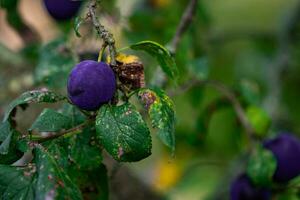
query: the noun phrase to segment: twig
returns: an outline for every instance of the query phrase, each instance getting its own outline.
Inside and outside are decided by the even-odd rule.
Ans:
[[[116,51],[115,45],[115,41],[112,34],[108,31],[105,28],[99,21],[97,16],[96,15],[96,8],[97,4],[96,0],[91,0],[90,4],[89,5],[89,9],[88,16],[91,17],[93,25],[97,32],[103,40],[105,44],[104,45],[109,47],[109,51],[112,65],[116,65],[116,60],[115,58],[117,54]]]
[[[184,84],[179,88],[176,89],[176,91],[170,91],[169,94],[171,96],[175,96],[175,95],[183,93],[193,87],[197,85],[206,85],[211,87],[217,90],[227,98],[228,100],[232,105],[235,111],[240,122],[244,128],[251,143],[254,138],[254,132],[253,128],[249,122],[244,110],[233,92],[226,86],[222,83],[215,80],[207,80],[203,81],[199,80],[191,80]]]
[[[91,123],[91,120],[88,120],[83,123],[77,126],[70,129],[64,131],[58,132],[55,134],[44,137],[37,137],[31,139],[34,141],[38,141],[36,142],[42,143],[50,140],[55,139],[62,136],[66,135],[70,135],[78,133],[80,131],[89,124]]]
[[[178,45],[183,35],[186,31],[193,20],[196,10],[198,0],[190,0],[189,4],[188,5],[185,10],[184,14],[183,14],[180,22],[177,28],[176,32],[171,41],[169,45],[169,49],[170,53],[174,55],[176,53]]]

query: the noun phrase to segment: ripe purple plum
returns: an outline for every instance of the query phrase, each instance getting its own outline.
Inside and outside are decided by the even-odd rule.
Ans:
[[[69,76],[67,86],[68,96],[72,103],[82,109],[91,111],[96,110],[102,105],[109,102],[113,97],[116,90],[116,81],[115,76],[113,71],[108,64],[102,62],[98,62],[90,60],[86,60],[77,64],[72,70]]]
[[[44,4],[47,10],[52,17],[58,21],[61,21],[68,20],[75,16],[79,10],[82,3],[82,1],[68,0],[44,0]]]
[[[272,151],[276,159],[277,163],[277,167],[275,173],[273,177],[273,180],[280,183],[284,183],[294,178],[300,174],[300,140],[291,134],[287,133],[280,133],[276,138],[268,140],[264,142],[264,147],[269,150]]]
[[[235,179],[231,185],[230,196],[231,194],[231,200],[270,200],[271,198],[271,193],[268,189],[255,187],[251,182],[247,175],[243,174],[242,174]]]

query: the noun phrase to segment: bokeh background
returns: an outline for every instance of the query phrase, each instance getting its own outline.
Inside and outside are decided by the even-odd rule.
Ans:
[[[166,91],[176,91],[172,96],[176,109],[176,150],[175,157],[171,156],[169,151],[154,138],[153,155],[139,163],[123,164],[130,168],[132,172],[150,187],[168,199],[177,200],[186,199],[190,200],[228,198],[228,191],[232,177],[243,169],[243,163],[235,164],[247,146],[245,131],[239,123],[232,107],[219,92],[212,88],[201,85],[193,87],[186,91],[181,91],[180,87],[195,78],[203,80],[217,80],[225,84],[237,95],[251,122],[261,137],[269,137],[281,131],[286,131],[298,134],[300,130],[300,50],[300,1],[294,0],[199,0],[194,20],[180,42],[175,58],[180,72],[180,77],[177,85],[165,81],[161,72],[152,58],[142,53],[138,54],[143,62],[146,70],[146,84],[152,86],[164,86]],[[66,77],[72,66],[82,58],[96,58],[102,42],[88,23],[79,28],[82,38],[76,37],[72,27],[73,21],[58,23],[48,14],[40,0],[20,0],[16,12],[17,16],[8,18],[8,13],[0,8],[0,116],[2,116],[6,106],[16,97],[23,92],[35,88],[47,87],[64,93]],[[142,40],[152,40],[168,46],[174,34],[187,4],[188,0],[113,0],[107,1],[103,0],[101,9],[99,10],[101,22],[115,35],[117,49]],[[34,105],[24,112],[19,112],[20,129],[27,129],[44,106]],[[85,16],[86,7],[83,6],[79,15]]]

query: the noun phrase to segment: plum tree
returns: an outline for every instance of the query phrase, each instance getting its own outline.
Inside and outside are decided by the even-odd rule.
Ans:
[[[115,92],[116,88],[116,81],[115,76],[111,68],[106,63],[102,62],[98,62],[90,60],[85,60],[76,65],[71,72],[68,79],[68,83],[67,88],[68,92],[68,96],[73,104],[84,110],[95,110],[99,108],[103,104],[109,102],[112,98]]]
[[[264,147],[272,151],[276,159],[277,163],[277,167],[275,173],[273,177],[273,180],[277,182],[286,182],[292,179],[300,174],[300,140],[294,136],[290,134],[286,133],[281,133],[280,135],[273,139],[268,140],[264,142]]]
[[[66,20],[70,19],[75,16],[79,9],[82,3],[82,1],[63,0],[44,0],[44,4],[47,10],[51,16],[55,19],[59,21],[62,20]]]
[[[271,193],[268,189],[255,187],[251,182],[247,175],[243,174],[242,174],[235,179],[231,185],[230,196],[231,194],[231,200],[267,200],[271,199]]]

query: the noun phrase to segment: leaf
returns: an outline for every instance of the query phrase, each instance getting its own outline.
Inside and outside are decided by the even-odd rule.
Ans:
[[[81,35],[79,31],[79,29],[81,25],[84,21],[84,19],[80,17],[76,17],[74,21],[74,23],[73,28],[77,37],[81,37]]]
[[[256,135],[262,137],[266,135],[271,124],[271,120],[267,113],[262,109],[259,107],[251,105],[253,106],[247,106],[246,113],[247,117],[252,127],[254,128]]]
[[[6,165],[0,165],[0,193],[1,199],[20,200],[20,199],[25,200],[30,200],[35,199],[35,193],[34,189],[36,181],[34,172],[34,168],[33,166],[24,168],[8,166]]]
[[[86,171],[87,170],[81,171],[76,170],[77,174],[80,173],[80,174],[78,178],[78,183],[82,192],[84,199],[91,199],[108,200],[109,192],[108,180],[107,171],[105,165],[101,164],[94,169]]]
[[[175,134],[174,136],[175,128],[175,120],[174,105],[171,99],[161,90],[156,90],[144,89],[139,92],[139,96],[147,109],[148,109],[148,113],[151,120],[151,123],[153,127],[158,129],[158,133],[157,131],[158,136],[162,142],[170,148],[171,148],[172,152],[176,151],[175,150]]]
[[[131,104],[125,103],[124,105],[118,106],[103,105],[99,110],[96,120],[96,129],[97,135],[100,141],[108,152],[112,155],[115,160],[120,161],[138,161],[147,157],[151,154],[151,138],[149,130],[146,124],[143,120],[142,117],[135,109]]]
[[[53,103],[66,99],[64,96],[56,94],[56,93],[46,90],[32,90],[34,91],[29,91],[24,93],[19,97],[12,102],[10,104],[7,109],[5,113],[3,122],[7,121],[8,120],[10,116],[12,111],[18,106],[26,106],[27,104],[34,103],[43,103],[41,102],[49,103]]]
[[[141,50],[145,51],[151,55],[151,56],[155,57],[165,73],[168,76],[171,78],[176,80],[178,76],[178,71],[177,66],[172,56],[168,50],[166,48],[159,44],[155,42],[151,41],[141,41],[141,42],[131,45],[130,48],[134,50]]]
[[[18,0],[1,0],[0,2],[0,6],[1,8],[10,9],[15,9],[17,6]]]
[[[10,123],[7,121],[0,123],[0,141],[2,142],[0,146],[0,164],[10,164],[17,160],[21,156],[21,152],[19,151],[18,151],[16,143],[17,137],[17,131],[11,127]]]
[[[73,127],[82,123],[86,120],[86,118],[84,114],[75,106],[72,105],[68,103],[67,103],[63,105],[61,109],[59,109],[59,112],[71,119],[71,123],[72,127]]]
[[[255,185],[262,186],[268,186],[272,184],[272,178],[275,172],[277,165],[277,164],[276,160],[272,152],[260,146],[259,147],[255,149],[257,150],[251,156],[248,162],[247,169],[247,173],[250,178]]]
[[[76,166],[77,169],[86,170],[90,170],[99,167],[103,159],[102,154],[102,150],[98,143],[97,145],[96,138],[95,128],[96,127],[92,126],[90,127],[86,127],[83,131],[83,132],[75,136],[71,139],[73,141],[71,150],[70,151],[69,155],[72,160]]]
[[[67,79],[70,72],[77,62],[69,49],[68,50],[65,44],[65,40],[60,38],[49,43],[44,46],[40,48],[38,63],[35,70],[35,81],[38,83],[43,83],[52,88],[57,88],[64,87],[67,83]]]
[[[71,122],[72,124],[71,118],[68,117],[52,109],[45,108],[42,112],[32,125],[29,131],[36,130],[40,132],[56,132],[65,129],[65,130],[71,128]]]
[[[49,152],[45,151],[44,147],[38,146],[34,150],[35,159],[36,163],[37,176],[36,189],[35,191],[36,197],[35,199],[71,199],[78,200],[82,199],[81,193],[78,187],[74,184],[66,173],[63,168],[62,168],[56,163],[55,158],[52,157]]]
[[[258,83],[254,81],[246,80],[248,79],[243,79],[240,83],[238,87],[239,93],[240,91],[241,96],[246,103],[255,105],[259,105],[262,99],[262,92],[260,87]]]
[[[5,122],[1,122],[0,125],[0,141],[3,142],[8,136],[11,132],[12,130],[10,129],[12,129],[10,124],[9,121],[3,121]]]

